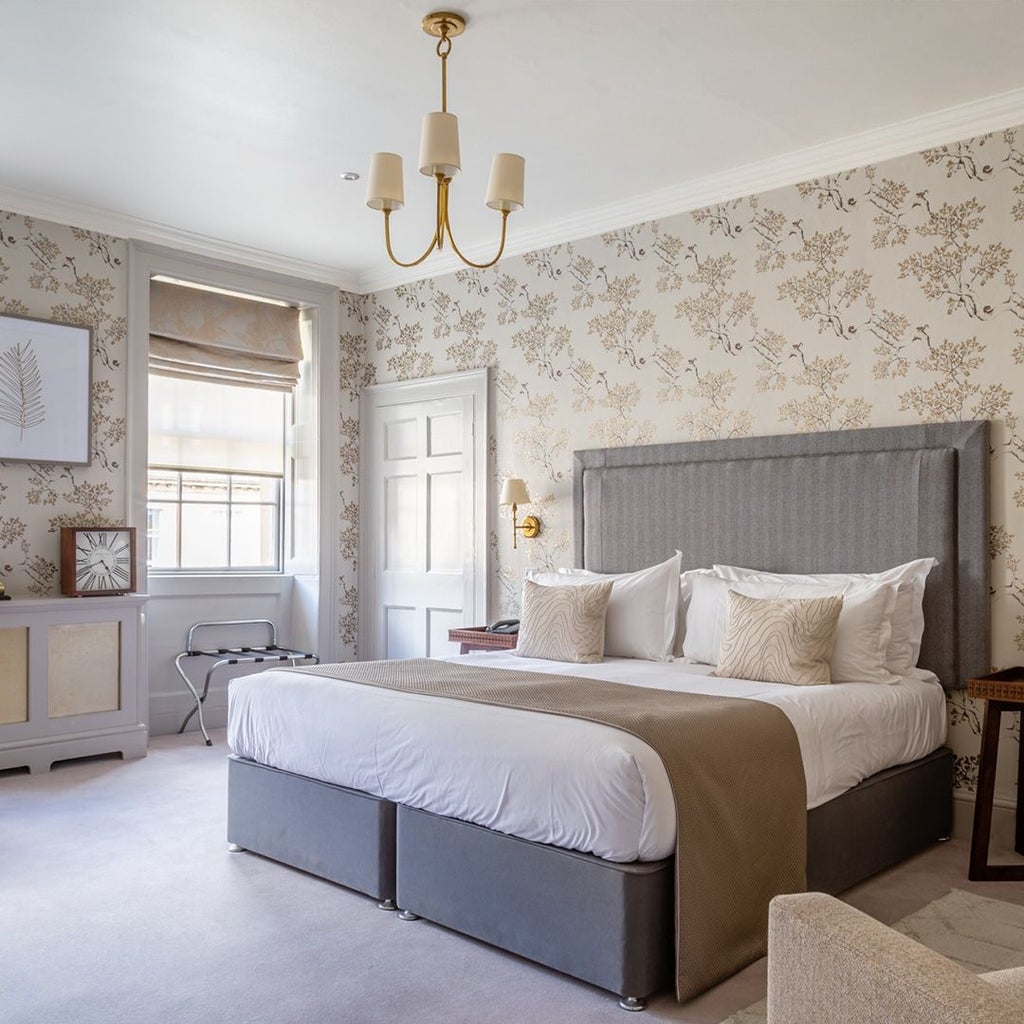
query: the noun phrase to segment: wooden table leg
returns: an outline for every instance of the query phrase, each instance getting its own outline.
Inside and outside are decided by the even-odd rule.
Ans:
[[[969,871],[969,880],[987,880],[990,876],[987,861],[991,829],[1001,711],[998,701],[988,700],[985,707],[979,763],[978,780],[975,797],[975,809]]]
[[[1024,855],[1024,709],[1020,709],[1018,744],[1018,762],[1015,849],[1017,853]]]
[[[1024,881],[1024,864],[988,864],[988,853],[990,844],[998,747],[1002,712],[1020,711],[1020,702],[1006,702],[990,699],[986,703],[982,733],[974,822],[968,878],[975,881],[989,880]],[[1024,834],[1021,791],[1019,788],[1016,816],[1015,849],[1024,854]],[[1018,784],[1024,786],[1024,749],[1018,757]]]

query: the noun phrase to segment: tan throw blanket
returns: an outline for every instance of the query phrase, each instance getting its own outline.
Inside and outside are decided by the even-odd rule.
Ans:
[[[391,689],[568,716],[605,724],[635,735],[650,745],[663,760],[675,798],[677,815],[676,902],[677,999],[685,1002],[766,953],[768,904],[773,896],[806,888],[806,786],[797,739],[790,721],[777,707],[754,700],[650,689],[592,679],[516,670],[503,670],[428,659],[410,659],[314,666],[297,671]]]

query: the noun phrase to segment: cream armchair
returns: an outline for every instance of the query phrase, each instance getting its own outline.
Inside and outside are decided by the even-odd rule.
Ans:
[[[768,1024],[1022,1024],[1024,1020],[1024,967],[976,976],[955,963],[834,898],[820,893],[806,893],[776,897],[770,905],[768,965]]]

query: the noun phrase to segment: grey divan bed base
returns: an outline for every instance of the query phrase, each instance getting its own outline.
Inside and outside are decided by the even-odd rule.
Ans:
[[[301,869],[376,898],[385,908],[399,908],[636,1001],[671,985],[673,976],[673,861],[615,863],[591,855],[535,843],[232,756],[229,761],[228,841],[236,846]],[[944,747],[922,759],[878,773],[837,798],[808,812],[808,889],[836,894],[951,834],[953,753]]]
[[[599,571],[624,571],[661,561],[673,547],[683,551],[683,567],[727,563],[784,571],[876,571],[928,554],[939,558],[924,595],[926,626],[920,661],[952,689],[990,666],[988,601],[988,423],[974,422],[688,443],[576,452],[574,473],[575,565]],[[671,981],[673,862],[625,865],[522,840],[233,757],[229,774],[229,843],[315,873],[619,994],[631,1009]],[[918,761],[884,771],[808,814],[808,888],[836,893],[950,834],[952,814],[952,753],[943,748]]]

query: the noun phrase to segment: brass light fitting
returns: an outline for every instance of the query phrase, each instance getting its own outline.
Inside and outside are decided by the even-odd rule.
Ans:
[[[513,548],[517,548],[517,539],[520,532],[527,538],[534,538],[539,534],[541,525],[539,518],[533,515],[526,516],[521,523],[517,522],[518,504],[530,504],[530,499],[527,486],[524,480],[517,478],[506,478],[503,483],[502,491],[499,503],[504,506],[511,505],[512,512]]]
[[[414,267],[425,261],[435,249],[443,250],[446,236],[455,253],[464,264],[479,270],[492,266],[501,258],[505,246],[508,214],[523,207],[525,160],[517,154],[499,153],[493,158],[485,205],[500,212],[502,217],[501,236],[497,254],[489,262],[475,263],[459,250],[454,238],[449,217],[449,185],[461,167],[457,117],[447,111],[447,61],[454,39],[466,30],[466,17],[453,12],[439,11],[424,16],[422,23],[423,32],[438,39],[436,51],[441,63],[441,109],[425,115],[422,128],[419,164],[420,173],[435,178],[436,185],[435,230],[427,248],[418,259],[403,263],[393,253],[390,231],[390,214],[404,205],[404,187],[401,155],[381,152],[373,154],[368,175],[366,203],[369,208],[383,211],[385,240],[388,256],[399,267]]]

